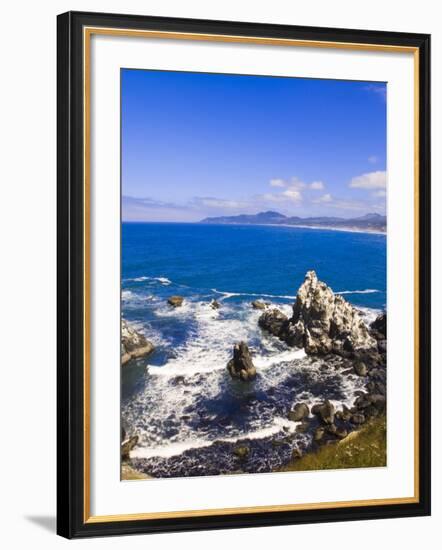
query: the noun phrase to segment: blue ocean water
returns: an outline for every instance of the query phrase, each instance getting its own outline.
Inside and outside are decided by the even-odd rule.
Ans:
[[[315,269],[319,278],[323,280],[336,291],[358,291],[347,298],[355,305],[377,308],[384,308],[386,300],[386,239],[384,235],[285,227],[264,226],[212,225],[168,223],[122,223],[122,273],[124,289],[139,288],[134,279],[142,277],[163,277],[183,287],[182,293],[195,291],[204,292],[214,288],[228,292],[279,295],[294,295],[308,270]],[[169,288],[164,294],[170,294]]]
[[[293,432],[296,427],[285,418],[294,400],[301,398],[313,402],[320,397],[350,402],[360,385],[358,378],[349,376],[344,379],[336,370],[314,369],[302,350],[295,350],[260,331],[257,323],[260,313],[251,307],[250,302],[258,298],[270,302],[290,315],[295,295],[308,270],[314,269],[319,278],[359,309],[369,322],[386,306],[386,239],[384,235],[287,227],[161,223],[122,223],[122,316],[137,326],[156,346],[155,354],[124,367],[122,377],[122,420],[130,429],[140,435],[140,443],[132,455],[147,464],[149,472],[159,476],[201,475],[233,471],[239,468],[232,458],[231,446],[244,439],[255,444],[255,461],[249,461],[250,471],[267,471],[284,461],[282,444],[271,459],[265,449],[270,438]],[[237,340],[246,340],[251,348],[258,375],[252,386],[231,380],[225,368]],[[167,297],[176,294],[184,296],[184,306],[175,309],[167,304]],[[209,305],[214,298],[222,306],[216,311]],[[293,436],[299,446],[308,435]]]

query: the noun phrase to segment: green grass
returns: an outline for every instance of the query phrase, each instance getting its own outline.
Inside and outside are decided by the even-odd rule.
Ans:
[[[381,467],[386,465],[386,418],[383,416],[374,419],[365,424],[360,430],[352,432],[344,439],[338,442],[326,445],[320,448],[315,452],[309,453],[298,459],[295,459],[280,470],[285,471],[298,471],[331,469]]]

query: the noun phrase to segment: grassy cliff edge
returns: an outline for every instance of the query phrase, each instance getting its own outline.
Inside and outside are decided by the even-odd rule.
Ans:
[[[341,441],[320,447],[316,452],[308,453],[301,457],[293,460],[288,464],[282,467],[280,471],[300,471],[334,469],[351,468],[358,468],[381,467],[386,466],[386,416],[380,416],[368,422],[360,429],[351,433]]]

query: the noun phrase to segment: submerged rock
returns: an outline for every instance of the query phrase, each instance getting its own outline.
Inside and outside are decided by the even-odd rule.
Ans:
[[[259,319],[259,326],[265,330],[285,341],[288,345],[305,348],[306,353],[312,355],[325,355],[329,353],[334,353],[345,356],[359,350],[367,350],[376,349],[376,341],[371,335],[360,314],[341,295],[335,295],[331,289],[323,282],[319,281],[314,271],[308,271],[304,281],[298,290],[296,300],[293,306],[293,316],[289,319],[278,310],[274,309],[265,312]]]
[[[216,299],[213,299],[210,304],[211,308],[214,309],[218,309],[222,306],[221,305]]]
[[[250,380],[256,377],[256,369],[252,361],[248,346],[245,342],[240,342],[235,344],[233,350],[233,358],[228,362],[227,367],[230,374],[233,378],[239,378],[242,380]]]
[[[132,359],[143,357],[148,355],[154,351],[154,345],[145,338],[143,334],[133,328],[126,320],[122,319],[121,322],[121,364],[124,365]]]
[[[170,297],[169,297],[167,301],[169,305],[173,306],[174,307],[178,307],[182,306],[184,299],[182,296],[175,295]]]
[[[256,300],[252,302],[251,303],[251,304],[254,309],[265,310],[266,308],[266,304],[260,300]]]

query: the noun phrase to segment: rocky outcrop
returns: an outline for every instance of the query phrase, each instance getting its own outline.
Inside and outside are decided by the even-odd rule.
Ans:
[[[121,364],[124,365],[132,359],[144,357],[148,355],[154,351],[154,345],[145,338],[143,334],[133,328],[126,320],[122,319],[121,322]]]
[[[375,320],[370,326],[370,331],[372,336],[376,339],[377,343],[378,352],[382,355],[386,354],[387,350],[387,317],[385,313],[378,316]]]
[[[288,413],[288,419],[292,421],[297,422],[301,421],[308,417],[310,412],[308,407],[307,404],[303,403],[298,403],[294,406],[293,410]]]
[[[169,305],[170,305],[173,307],[181,307],[183,303],[184,299],[182,296],[175,295],[170,297],[169,297],[167,301]]]
[[[258,323],[260,327],[273,335],[285,340],[289,323],[288,317],[279,310],[274,308],[264,312],[259,318]]]
[[[122,460],[126,460],[129,458],[130,452],[137,444],[139,439],[137,434],[125,440],[121,443],[121,456]]]
[[[377,335],[376,333],[375,338],[378,334],[380,336],[376,338],[378,339],[385,339],[387,335],[387,318],[386,313],[383,313],[376,318],[370,326],[370,327],[373,332],[376,331]]]
[[[251,302],[253,309],[265,310],[266,309],[266,305],[263,301],[259,300],[254,300],[256,301]]]
[[[235,344],[233,350],[233,358],[228,362],[227,367],[228,371],[233,378],[238,378],[245,381],[255,378],[256,374],[256,369],[252,361],[248,346],[245,342],[240,342]]]
[[[323,403],[317,404],[312,407],[312,413],[319,416],[324,424],[333,424],[335,415],[335,409],[334,404],[327,400]]]
[[[221,306],[221,304],[215,299],[213,299],[210,304],[211,308],[215,310],[219,309]]]
[[[376,349],[376,341],[371,335],[361,316],[342,296],[334,294],[332,290],[323,282],[319,281],[314,271],[309,271],[297,293],[296,301],[293,306],[293,316],[289,319],[276,309],[264,312],[259,321],[259,326],[283,340],[289,345],[304,348],[307,354],[314,355],[324,355],[330,353],[346,355],[363,350]]]

